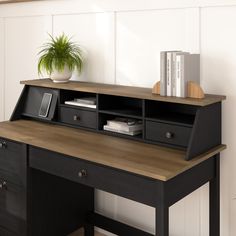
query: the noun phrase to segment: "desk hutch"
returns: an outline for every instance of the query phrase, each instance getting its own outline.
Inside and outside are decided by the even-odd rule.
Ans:
[[[0,123],[0,236],[65,236],[82,226],[85,230],[85,236],[94,236],[94,225],[121,236],[151,236],[151,234],[106,217],[94,211],[94,189],[99,189],[154,207],[156,211],[156,236],[169,236],[169,207],[204,184],[210,182],[209,198],[210,202],[210,236],[219,236],[219,210],[219,179],[220,171],[219,153],[227,147],[221,143],[221,103],[226,96],[208,95],[203,99],[164,97],[150,93],[152,89],[81,82],[70,82],[66,84],[59,84],[53,83],[49,80],[33,80],[20,82],[25,85],[10,121]],[[103,127],[108,120],[116,117],[122,117],[140,120],[143,125],[142,134],[131,136],[104,131]],[[97,105],[96,109],[66,105],[65,101],[87,96],[94,97]],[[52,100],[47,117],[43,118],[38,115],[44,93],[52,93]]]

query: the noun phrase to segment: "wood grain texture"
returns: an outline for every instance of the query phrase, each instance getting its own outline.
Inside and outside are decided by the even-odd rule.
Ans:
[[[205,98],[201,99],[191,98],[183,98],[173,97],[161,96],[156,94],[152,94],[152,88],[146,88],[126,86],[116,85],[103,84],[83,82],[79,82],[71,81],[65,84],[55,83],[48,79],[38,79],[40,80],[35,80],[21,81],[21,85],[22,84],[41,87],[61,89],[86,92],[113,95],[129,97],[136,98],[168,102],[176,103],[193,105],[200,106],[204,106],[219,102],[226,99],[226,97],[221,95],[213,95],[205,94]]]
[[[225,149],[226,145],[220,145],[197,157],[190,161],[186,161],[184,160],[186,152],[182,151],[139,142],[130,140],[126,140],[121,138],[108,136],[103,134],[95,133],[78,129],[56,125],[52,125],[40,122],[25,120],[18,120],[20,121],[8,122],[4,122],[0,123],[0,137],[6,138],[24,143],[49,150],[107,166],[112,167],[155,179],[166,181],[209,158],[219,152]]]

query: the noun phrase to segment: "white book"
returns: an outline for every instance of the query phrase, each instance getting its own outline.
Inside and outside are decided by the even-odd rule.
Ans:
[[[168,96],[172,96],[172,79],[171,72],[172,68],[171,70],[172,58],[172,52],[167,52],[166,61],[166,95]]]
[[[104,130],[113,132],[118,133],[124,134],[132,136],[134,136],[142,133],[141,129],[140,131],[129,131],[131,132],[124,131],[117,129],[111,128],[110,126],[106,125],[104,125],[103,128]]]
[[[127,123],[119,121],[113,120],[109,120],[108,119],[107,124],[110,128],[112,128],[123,131],[130,132],[139,131],[143,129],[143,125],[139,123],[134,124],[132,125],[128,125]]]
[[[96,105],[91,105],[77,102],[73,100],[74,101],[65,101],[65,104],[75,106],[83,107],[96,109]]]
[[[167,61],[166,69],[167,85],[167,96],[175,96],[175,77],[175,65],[176,55],[182,51],[170,51],[168,52],[167,53],[166,59]]]
[[[95,105],[96,103],[96,98],[94,97],[86,97],[84,98],[75,98],[74,101],[80,103],[91,105]]]
[[[166,75],[167,70],[166,65],[167,61],[166,56],[167,52],[166,51],[162,51],[161,53],[160,51],[160,95],[162,96],[166,96],[167,92],[166,90],[167,88],[166,84],[167,80]]]
[[[179,97],[183,97],[183,98],[187,97],[187,85],[189,81],[192,81],[198,84],[200,84],[200,54],[183,54],[181,55],[177,55],[176,58],[176,79],[176,96]]]

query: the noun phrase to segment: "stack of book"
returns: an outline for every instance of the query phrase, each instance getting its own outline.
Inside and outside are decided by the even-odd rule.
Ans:
[[[137,135],[142,133],[143,126],[142,122],[134,119],[120,118],[116,118],[112,120],[107,120],[107,124],[103,127],[104,130],[128,135],[133,136]]]
[[[65,101],[65,104],[74,106],[78,106],[83,107],[92,108],[96,109],[96,97],[86,97],[82,98],[75,98],[74,100],[70,101]]]
[[[188,81],[192,81],[198,84],[200,83],[200,54],[190,54],[189,52],[175,51],[164,51],[160,53],[160,95],[163,96],[187,97],[187,85]]]

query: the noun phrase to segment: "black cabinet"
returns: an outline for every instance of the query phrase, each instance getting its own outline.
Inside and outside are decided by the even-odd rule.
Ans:
[[[11,140],[0,139],[0,235],[7,236],[14,235],[25,236],[27,231],[26,226],[27,215],[26,210],[27,201],[26,192],[26,184],[27,162],[27,158],[26,145],[15,142],[9,141]]]

